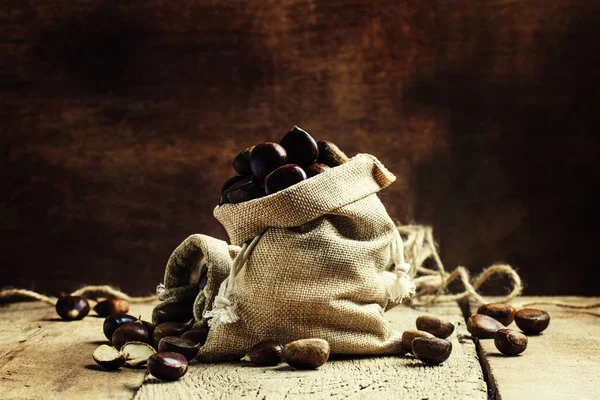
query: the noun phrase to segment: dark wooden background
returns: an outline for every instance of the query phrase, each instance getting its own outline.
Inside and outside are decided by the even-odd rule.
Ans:
[[[596,246],[599,240],[599,121],[600,2],[577,0],[450,0],[420,1],[376,0],[144,1],[0,0],[0,251],[2,256],[0,286],[11,285],[55,293],[86,283],[112,283],[133,294],[151,293],[162,277],[168,255],[187,235],[197,232],[227,238],[212,214],[222,182],[233,174],[229,162],[239,150],[266,139],[277,140],[295,123],[321,138],[333,140],[349,153],[368,152],[380,158],[400,179],[382,195],[391,215],[401,221],[432,224],[448,268],[462,263],[475,272],[495,261],[507,261],[518,267],[530,294],[598,294]]]

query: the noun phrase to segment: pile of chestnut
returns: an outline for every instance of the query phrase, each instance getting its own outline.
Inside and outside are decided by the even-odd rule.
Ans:
[[[549,326],[550,320],[549,314],[543,310],[526,308],[517,311],[513,306],[503,303],[491,303],[482,305],[477,311],[477,313],[472,315],[467,322],[467,328],[472,335],[478,338],[483,339],[493,338],[496,348],[502,353],[508,356],[515,356],[523,352],[527,347],[528,343],[528,339],[526,335],[536,335],[542,332]],[[514,321],[521,332],[513,330],[507,328]]]
[[[430,365],[439,365],[448,359],[452,351],[452,343],[447,339],[454,331],[454,326],[451,322],[432,316],[419,316],[416,321],[416,325],[417,329],[406,330],[402,335],[401,346],[403,353],[412,355],[424,363]]]
[[[295,125],[278,143],[272,142],[264,142],[248,148],[239,153],[233,161],[233,168],[239,175],[233,177],[226,181],[222,188],[219,204],[231,203],[235,204],[258,198],[278,192],[348,161],[348,156],[333,143],[328,141],[315,141],[310,134]]]

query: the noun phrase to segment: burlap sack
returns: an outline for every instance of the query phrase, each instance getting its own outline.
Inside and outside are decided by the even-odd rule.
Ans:
[[[193,307],[197,324],[209,323],[210,329],[206,344],[200,349],[198,360],[209,361],[240,358],[255,344],[263,340],[272,339],[285,343],[302,338],[323,338],[329,342],[333,354],[391,354],[400,352],[400,333],[391,330],[383,312],[390,302],[397,302],[413,293],[414,287],[407,276],[409,265],[404,262],[402,239],[376,193],[390,184],[396,179],[375,157],[361,153],[346,163],[270,196],[238,204],[226,204],[216,208],[213,213],[227,231],[233,245],[201,235],[193,235],[177,248],[168,263],[162,297],[167,303]],[[208,283],[191,304],[189,299],[197,288],[197,276],[204,269],[208,274]],[[155,316],[160,313],[161,304],[155,311]]]

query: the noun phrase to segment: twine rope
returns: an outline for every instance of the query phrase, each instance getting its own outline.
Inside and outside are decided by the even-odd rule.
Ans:
[[[146,303],[154,301],[158,299],[156,295],[137,297],[130,296],[119,290],[108,285],[87,285],[71,293],[72,296],[83,296],[94,301],[100,298],[117,298],[124,299],[131,303]],[[57,297],[49,296],[33,291],[24,289],[4,289],[0,291],[0,303],[11,302],[15,302],[27,300],[33,300],[43,302],[52,305],[56,305]]]

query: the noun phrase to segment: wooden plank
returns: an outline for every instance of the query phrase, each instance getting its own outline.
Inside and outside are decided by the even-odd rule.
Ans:
[[[92,310],[89,316],[80,321],[64,322],[58,318],[52,306],[40,303],[22,303],[1,307],[0,313],[0,398],[7,399],[59,398],[64,399],[74,398],[97,399],[130,399],[135,389],[142,383],[145,371],[124,368],[117,372],[103,371],[92,359],[92,352],[99,345],[107,342],[102,331],[103,318],[95,317]],[[150,318],[153,304],[133,304],[129,314]]]
[[[543,309],[551,315],[550,326],[540,336],[530,336],[527,350],[518,357],[507,357],[498,352],[492,340],[479,340],[478,345],[482,363],[487,370],[494,399],[532,399],[536,398],[551,399],[597,399],[600,392],[600,383],[598,372],[600,361],[600,313],[596,310],[580,311],[547,305],[532,305],[531,308]],[[519,309],[524,304],[536,301],[558,301],[576,304],[588,304],[594,302],[600,302],[600,298],[564,297],[524,297],[516,300],[513,305]],[[509,328],[519,330],[514,322]]]
[[[255,398],[259,399],[306,398],[364,398],[459,399],[487,399],[486,387],[473,342],[469,339],[462,314],[457,304],[447,304],[431,308],[411,309],[402,305],[386,313],[394,327],[399,330],[414,328],[416,316],[427,314],[436,315],[454,322],[457,328],[452,336],[453,352],[449,360],[439,367],[426,366],[412,357],[383,357],[361,358],[349,357],[332,359],[317,371],[296,371],[283,364],[276,367],[253,367],[239,363],[191,364],[188,374],[178,382],[164,383],[148,375],[136,395],[135,400],[158,399],[215,398]]]

